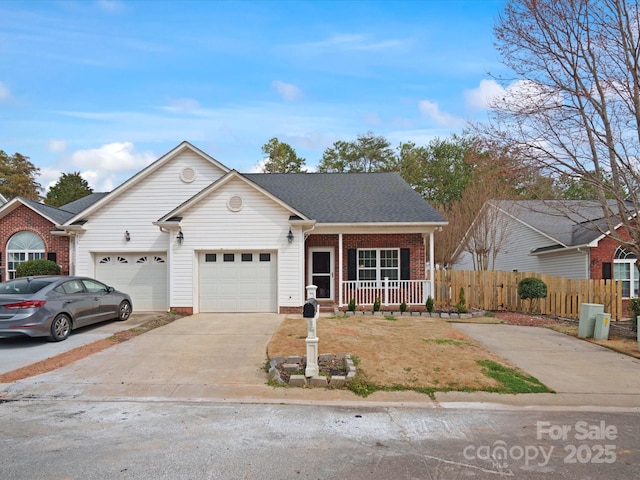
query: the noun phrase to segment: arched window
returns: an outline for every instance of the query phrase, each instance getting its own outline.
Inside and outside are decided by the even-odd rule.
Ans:
[[[635,264],[636,260],[636,256],[623,247],[618,247],[614,256],[614,279],[622,282],[622,294],[623,298],[638,297],[640,275],[638,269]]]
[[[12,236],[7,245],[7,278],[11,279],[15,278],[15,273],[17,265],[26,261],[45,258],[45,248],[43,240],[35,233],[28,231],[21,231]]]

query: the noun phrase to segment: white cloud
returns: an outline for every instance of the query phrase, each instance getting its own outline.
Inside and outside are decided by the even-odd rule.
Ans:
[[[47,150],[50,152],[57,153],[61,153],[67,150],[67,142],[63,140],[53,139],[52,139],[47,142]]]
[[[88,170],[81,173],[81,177],[93,188],[95,192],[109,192],[115,188],[113,176],[104,176],[101,172],[94,170]]]
[[[506,91],[499,83],[494,80],[481,80],[479,86],[474,89],[467,90],[463,93],[468,107],[475,109],[485,109],[489,107],[492,101],[505,95]]]
[[[268,157],[267,157],[262,160],[256,163],[256,164],[249,168],[249,170],[245,173],[262,173],[265,165],[268,159]]]
[[[77,167],[82,171],[81,175],[95,191],[111,191],[119,182],[118,180],[123,172],[136,172],[153,162],[157,157],[150,152],[139,153],[135,151],[134,143],[128,142],[117,142],[115,143],[107,144],[95,149],[79,150],[72,153],[69,163],[73,168]]]
[[[115,0],[99,0],[96,2],[100,9],[110,12],[119,12],[125,10],[125,5],[121,1]]]
[[[11,98],[11,94],[9,89],[1,82],[0,83],[0,101],[3,101],[8,100]]]
[[[440,111],[438,104],[427,100],[419,101],[419,111],[425,116],[435,121],[439,126],[450,127],[450,128],[459,127],[465,124],[464,120],[447,113]]]
[[[377,51],[400,47],[409,43],[408,40],[394,40],[372,41],[368,35],[358,34],[336,34],[326,39],[316,42],[307,43],[306,46],[327,49],[337,49],[367,51]]]
[[[38,181],[44,189],[45,194],[59,179],[62,173],[60,169],[48,167],[40,167],[40,172],[39,176]]]
[[[296,85],[288,83],[283,82],[278,80],[274,80],[276,81],[271,82],[271,86],[274,87],[284,100],[289,101],[296,101],[302,99],[302,93],[300,89]]]
[[[143,168],[155,159],[153,155],[149,152],[141,153],[136,153],[133,143],[129,142],[118,142],[104,145],[97,149],[79,150],[74,152],[71,156],[71,164],[80,167],[85,167],[88,165],[99,166],[101,170],[117,172]]]
[[[369,124],[372,125],[378,126],[383,124],[382,120],[377,113],[373,112],[369,113],[364,116],[364,121]]]
[[[551,108],[562,104],[562,97],[560,93],[547,85],[537,83],[530,80],[517,80],[509,85],[505,91],[503,97],[494,97],[493,104],[508,109],[518,111],[531,110],[536,111],[542,107]]]
[[[182,112],[193,113],[201,110],[201,106],[199,102],[192,98],[180,98],[176,99],[168,99],[169,106],[163,108],[163,110],[174,112]]]

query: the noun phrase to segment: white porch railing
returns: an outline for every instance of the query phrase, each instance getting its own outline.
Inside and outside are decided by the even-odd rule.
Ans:
[[[342,290],[342,304],[339,306],[346,306],[354,298],[357,305],[373,305],[378,298],[382,306],[399,305],[404,301],[407,306],[414,305],[424,305],[430,293],[430,280],[391,280],[385,278],[380,281],[350,281],[342,282],[341,286]]]

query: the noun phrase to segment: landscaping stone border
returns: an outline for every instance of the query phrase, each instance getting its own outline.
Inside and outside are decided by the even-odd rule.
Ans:
[[[345,387],[356,375],[356,368],[350,354],[343,353],[341,354],[320,354],[318,357],[318,363],[329,362],[342,359],[346,368],[346,375],[336,375],[328,377],[323,375],[313,376],[308,378],[304,375],[290,375],[288,385],[298,387],[327,388],[325,387],[340,388]],[[306,357],[294,356],[283,357],[283,355],[269,360],[269,367],[268,374],[270,379],[280,385],[285,385],[288,383],[280,376],[280,369],[292,372],[303,370],[306,365]]]
[[[468,313],[446,312],[439,312],[413,311],[400,312],[398,311],[378,311],[374,312],[365,310],[347,311],[338,312],[346,316],[362,316],[366,315],[381,316],[389,315],[390,316],[419,316],[432,318],[455,319],[469,319],[483,316],[487,313],[485,311],[477,310]]]

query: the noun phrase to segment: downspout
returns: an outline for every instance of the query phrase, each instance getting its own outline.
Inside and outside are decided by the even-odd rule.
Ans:
[[[173,278],[173,272],[174,264],[172,243],[173,237],[172,233],[176,230],[164,227],[161,225],[157,225],[161,233],[168,233],[167,248],[168,274],[169,278]],[[174,303],[174,293],[172,287],[172,283],[168,281],[167,286],[167,290],[166,292],[168,301],[167,310],[170,312]],[[178,232],[180,228],[178,224]]]
[[[343,304],[342,292],[343,274],[343,234],[339,233],[338,255],[339,269],[338,276],[339,274],[338,285],[338,304],[341,308]]]

